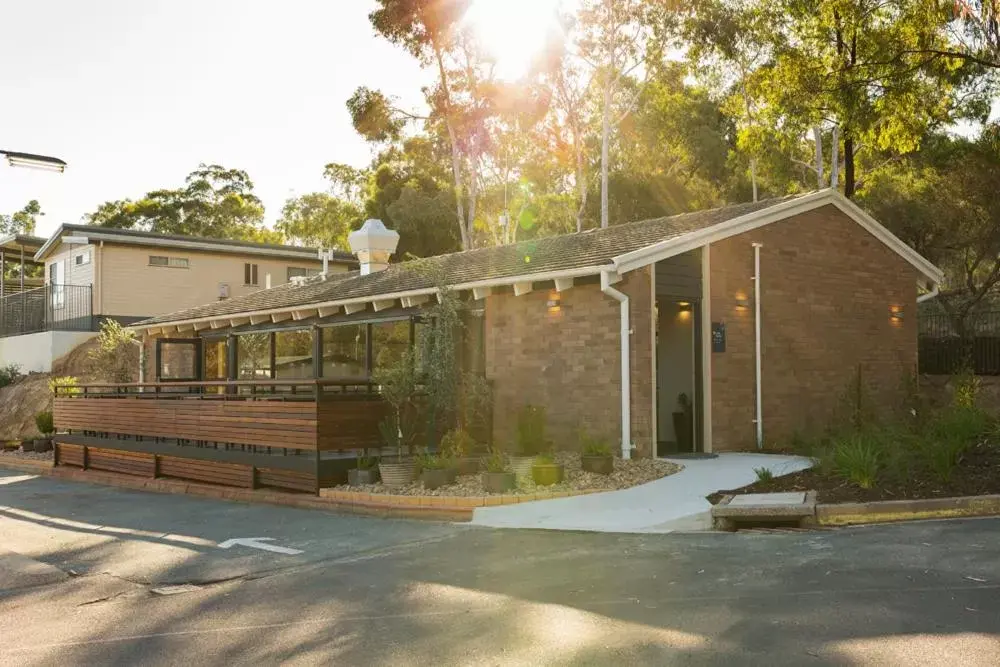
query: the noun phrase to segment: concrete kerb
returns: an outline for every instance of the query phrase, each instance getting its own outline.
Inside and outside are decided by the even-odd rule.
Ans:
[[[862,503],[817,504],[815,517],[817,524],[825,526],[844,526],[848,525],[917,520],[1000,515],[1000,495],[975,496],[914,500],[881,501]]]
[[[816,512],[816,491],[809,491],[797,494],[760,494],[759,501],[743,504],[736,504],[732,502],[742,496],[726,495],[711,510],[714,526],[721,530],[735,530],[739,523],[778,521],[798,521],[802,526],[814,523]],[[769,502],[769,496],[785,496],[788,495],[800,495],[801,502],[777,502]]]

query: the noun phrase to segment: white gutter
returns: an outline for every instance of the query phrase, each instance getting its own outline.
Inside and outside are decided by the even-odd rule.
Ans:
[[[630,338],[629,315],[629,296],[611,286],[612,271],[604,271],[600,273],[601,291],[619,302],[620,306],[621,396],[621,444],[623,460],[629,460],[631,455],[630,404]]]
[[[239,316],[284,314],[297,311],[336,307],[355,304],[423,296],[437,296],[438,287],[431,287],[412,290],[347,299],[334,300],[268,309],[240,311],[224,314],[218,314],[181,320],[160,322],[127,327],[134,331],[139,331],[156,328],[183,326],[218,320],[229,320]],[[522,282],[540,282],[557,279],[590,276],[613,269],[606,265],[518,275],[504,278],[473,281],[451,285],[451,290],[462,291],[483,287],[509,286]]]
[[[938,296],[940,288],[939,284],[934,283],[931,290],[925,294],[918,296],[916,300],[918,304],[928,301]]]
[[[760,278],[760,255],[761,243],[753,243],[754,257],[754,274],[753,278],[754,290],[755,318],[755,415],[756,443],[758,450],[763,448],[762,390],[761,336],[761,300],[762,292]]]

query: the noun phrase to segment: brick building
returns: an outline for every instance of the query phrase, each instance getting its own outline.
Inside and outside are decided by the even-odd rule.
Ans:
[[[366,378],[381,349],[412,335],[422,309],[436,295],[438,275],[468,300],[475,331],[472,362],[494,384],[494,440],[502,444],[511,441],[516,412],[526,404],[545,406],[550,434],[558,447],[575,447],[581,429],[648,456],[680,450],[709,451],[750,449],[828,427],[851,388],[863,387],[874,408],[894,411],[903,401],[907,378],[916,365],[916,306],[919,290],[935,295],[942,273],[840,194],[824,191],[615,226],[603,229],[389,265],[394,235],[375,221],[367,224],[357,242],[361,271],[320,277],[162,316],[134,325],[149,339],[190,341],[195,354],[205,355],[224,378],[239,379],[244,341],[270,347],[270,368],[254,367],[254,377],[283,378],[283,371],[323,378],[334,355],[340,371]],[[274,362],[311,332],[313,363],[282,367]]]

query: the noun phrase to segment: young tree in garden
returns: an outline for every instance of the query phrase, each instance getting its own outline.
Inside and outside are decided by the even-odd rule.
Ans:
[[[584,0],[579,13],[580,29],[578,40],[579,56],[593,69],[601,97],[601,227],[608,227],[609,221],[608,188],[611,135],[615,128],[631,112],[651,69],[657,66],[661,60],[666,36],[664,4],[638,0]]]
[[[261,242],[279,242],[281,236],[263,226],[264,207],[253,191],[253,184],[246,171],[202,164],[187,177],[184,188],[151,191],[138,201],[128,199],[106,202],[86,216],[88,224],[123,229],[137,229],[167,234],[251,240]]]
[[[361,209],[350,202],[325,192],[313,192],[288,199],[283,207],[281,216],[274,227],[288,240],[307,246],[348,250],[347,237],[351,230],[363,222]]]

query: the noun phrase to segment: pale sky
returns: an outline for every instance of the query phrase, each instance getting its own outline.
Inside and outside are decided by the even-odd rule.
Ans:
[[[326,188],[322,173],[325,163],[337,161],[364,167],[372,151],[353,129],[344,103],[358,85],[380,88],[410,105],[420,103],[420,85],[430,78],[406,52],[375,36],[366,16],[375,4],[372,0],[35,0],[1,0],[0,13],[0,149],[55,155],[70,163],[64,174],[11,168],[0,162],[0,212],[12,213],[31,199],[38,199],[46,215],[39,220],[38,234],[47,235],[63,222],[75,223],[107,199],[137,198],[152,189],[182,186],[184,177],[202,162],[247,170],[273,223],[288,196]]]

